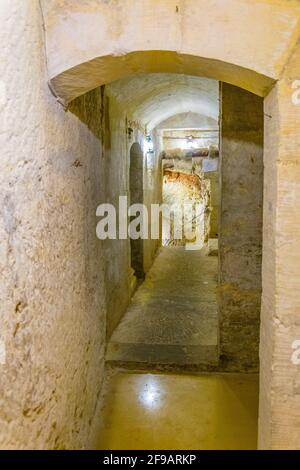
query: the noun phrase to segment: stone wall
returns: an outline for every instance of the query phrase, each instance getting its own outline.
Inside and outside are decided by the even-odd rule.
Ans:
[[[264,200],[264,219],[263,294],[260,351],[261,366],[260,373],[259,447],[263,449],[300,449],[300,375],[299,354],[300,326],[300,292],[299,288],[300,268],[300,222],[299,218],[300,196],[300,81],[300,46],[299,41],[290,57],[282,77],[265,101],[265,153],[264,157],[265,173]]]
[[[236,370],[257,370],[259,361],[258,354],[261,294],[262,221],[263,185],[263,100],[255,95],[228,84],[221,84],[221,91],[221,200],[219,251],[220,261],[220,337],[221,359],[225,368]]]
[[[104,193],[99,203],[112,203],[116,209],[118,217],[119,196],[129,196],[129,146],[126,140],[126,112],[114,98],[110,93],[108,87],[105,87],[104,94],[107,104],[109,112],[107,112],[104,137],[107,142],[103,150],[103,162],[104,166],[101,180],[105,187]],[[125,311],[130,299],[130,286],[131,282],[130,259],[130,243],[128,239],[122,240],[116,239],[110,240],[103,240],[105,281],[106,289],[106,333],[109,338]],[[105,138],[108,134],[110,139]]]
[[[117,93],[118,87],[118,81],[112,85],[105,86],[104,96],[109,104],[109,113],[105,131],[104,140],[109,140],[109,146],[106,145],[103,152],[104,156],[103,182],[105,186],[105,199],[99,201],[111,203],[117,208],[119,204],[119,196],[127,196],[129,205],[130,199],[130,150],[133,144],[138,144],[142,150],[143,180],[143,200],[150,215],[150,206],[152,202],[161,202],[161,174],[160,159],[158,154],[146,154],[144,149],[145,137],[145,130],[143,124],[132,120],[126,105],[123,101],[121,95]],[[107,337],[109,338],[121,319],[129,303],[135,283],[131,266],[130,245],[130,240],[106,240],[102,243],[105,254],[105,275],[107,319],[106,323]],[[144,273],[146,273],[152,265],[160,240],[149,240],[143,240]],[[128,135],[128,126],[133,131]],[[108,134],[110,138],[106,139]]]
[[[103,164],[100,139],[102,98],[99,89],[77,100],[67,114],[48,90],[42,18],[38,0],[23,1],[13,0],[2,0],[0,39],[4,47],[0,64],[1,95],[0,224],[0,250],[1,294],[0,336],[6,350],[6,362],[0,365],[0,448],[36,448],[68,449],[85,447],[92,444],[93,436],[91,431],[103,377],[103,364],[105,341],[105,314],[104,253],[95,233],[95,210],[103,192],[102,168]]]
[[[162,173],[160,152],[157,149],[156,140],[154,134],[154,142],[155,152],[145,154],[144,159],[144,192],[143,190],[144,198],[144,203],[147,207],[150,224],[151,220],[151,204],[161,203],[162,199]],[[150,235],[149,233],[149,238],[145,240],[143,244],[144,260],[144,268],[145,274],[150,269],[158,249],[161,245],[161,239],[151,239]]]

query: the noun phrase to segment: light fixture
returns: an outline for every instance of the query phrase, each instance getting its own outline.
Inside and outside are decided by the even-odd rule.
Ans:
[[[148,153],[154,153],[154,149],[151,135],[149,133],[147,136],[146,134],[145,141],[145,152]]]
[[[191,149],[195,147],[194,140],[194,138],[191,134],[190,136],[186,136],[186,145],[188,149]]]
[[[130,127],[128,127],[127,130],[128,140],[131,140],[133,132],[133,129]]]

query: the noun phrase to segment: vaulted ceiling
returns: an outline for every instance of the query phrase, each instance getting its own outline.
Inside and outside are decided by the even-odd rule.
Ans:
[[[157,126],[162,122],[176,115],[187,113],[197,114],[209,119],[217,126],[219,110],[219,86],[217,81],[205,78],[178,74],[141,74],[129,78],[116,81],[107,86],[108,92],[118,99],[128,111],[128,115],[146,125],[149,130]]]

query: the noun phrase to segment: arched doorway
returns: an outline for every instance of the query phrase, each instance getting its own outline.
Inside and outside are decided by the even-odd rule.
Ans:
[[[129,177],[130,195],[130,204],[143,204],[143,152],[139,143],[135,143],[131,146],[130,153],[130,173]],[[130,238],[131,256],[131,266],[137,279],[144,279],[144,263],[143,256],[144,258],[143,247],[143,239],[141,238],[136,239]]]

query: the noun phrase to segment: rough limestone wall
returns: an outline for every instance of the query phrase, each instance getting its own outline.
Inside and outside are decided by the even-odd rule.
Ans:
[[[264,226],[263,287],[260,356],[261,360],[260,377],[259,445],[261,449],[300,449],[300,369],[299,358],[300,322],[300,291],[299,287],[300,271],[300,110],[300,44],[298,38],[298,43],[289,59],[282,78],[265,100],[265,149]]]
[[[129,152],[126,134],[126,115],[125,111],[114,97],[110,95],[109,87],[105,87],[106,115],[106,134],[110,136],[106,141],[104,151],[105,199],[100,202],[113,204],[116,209],[118,216],[119,196],[129,196]],[[130,261],[130,240],[108,239],[103,242],[103,248],[105,255],[105,272],[106,294],[107,324],[107,337],[110,337],[113,331],[118,324],[127,307],[130,300],[130,284],[131,280]]]
[[[206,180],[205,176],[202,170],[202,163],[198,157],[192,158],[183,156],[172,158],[173,150],[166,151],[164,146],[162,163],[163,169],[163,203],[173,209],[177,222],[181,220],[179,227],[180,238],[176,238],[174,233],[175,227],[173,216],[171,219],[170,229],[170,235],[168,228],[169,217],[167,213],[163,220],[163,229],[162,233],[163,237],[162,243],[166,246],[185,246],[191,243],[202,247],[209,237],[210,225],[210,182]],[[195,212],[196,204],[200,213]],[[184,227],[184,221],[189,222]],[[184,155],[185,151],[179,151]],[[184,210],[185,203],[187,205]],[[188,205],[191,206],[189,210]]]
[[[262,225],[263,181],[263,100],[255,95],[228,84],[222,84],[221,136],[221,190],[220,237],[219,241],[220,265],[220,337],[221,359],[225,368],[236,370],[257,370],[258,366],[259,327],[260,321],[261,289]]]
[[[6,349],[6,362],[0,366],[0,448],[81,448],[92,443],[91,428],[103,377],[103,363],[105,328],[103,255],[100,242],[95,237],[95,209],[101,194],[101,147],[98,133],[100,124],[101,96],[99,89],[76,102],[67,114],[55,100],[48,89],[44,50],[42,18],[38,0],[2,0],[0,9],[2,56],[0,63],[0,142],[1,148],[0,171],[0,251],[1,293],[0,335]]]
[[[122,101],[121,97],[115,92],[115,88],[107,84],[104,91],[105,104],[104,109],[104,125],[105,129],[104,142],[104,150],[105,198],[102,202],[114,204],[118,216],[119,196],[127,196],[129,204],[130,198],[130,149],[134,143],[138,143],[143,151],[143,197],[144,203],[148,209],[149,217],[151,210],[150,206],[152,202],[161,202],[161,170],[159,154],[155,153],[146,154],[144,150],[145,134],[143,126],[139,123],[130,119],[127,108]],[[117,229],[117,239],[103,241],[103,248],[105,255],[105,275],[107,319],[107,337],[109,338],[121,319],[127,308],[136,281],[133,277],[133,271],[131,267],[130,244],[130,239],[119,241]],[[160,240],[143,240],[144,266],[145,274],[152,265]],[[132,134],[128,135],[128,127],[132,128]]]
[[[154,130],[152,134],[154,147],[155,151],[152,153],[146,153],[144,159],[144,202],[148,210],[149,226],[150,228],[151,216],[151,204],[160,204],[162,201],[162,173],[161,160],[157,135],[156,130]],[[149,233],[149,238],[144,241],[144,270],[146,274],[150,268],[156,255],[158,249],[161,245],[161,240],[151,239],[151,233]]]

